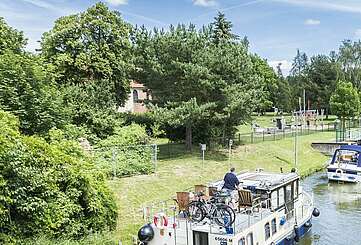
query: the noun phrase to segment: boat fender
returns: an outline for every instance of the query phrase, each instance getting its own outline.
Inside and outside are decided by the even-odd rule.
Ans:
[[[138,232],[138,236],[139,240],[144,244],[148,244],[146,243],[149,242],[154,238],[154,231],[152,226],[150,225],[152,224],[146,224],[148,225],[144,225]]]
[[[343,174],[343,170],[339,168],[337,169],[336,169],[335,173],[339,175],[342,175]]]
[[[318,217],[320,214],[320,213],[319,209],[315,208],[314,209],[312,213],[312,214],[314,217]]]
[[[286,223],[286,219],[283,215],[283,217],[281,217],[280,222],[281,227],[282,226]]]
[[[295,234],[294,239],[297,243],[300,239],[300,233],[298,225],[295,225],[294,228],[294,232]]]
[[[165,215],[161,213],[162,214],[155,215],[153,220],[154,224],[157,228],[163,229],[168,226],[168,220],[166,216],[167,215]]]

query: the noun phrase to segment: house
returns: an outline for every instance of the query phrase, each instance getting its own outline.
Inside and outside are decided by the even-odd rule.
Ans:
[[[138,82],[134,81],[133,80],[130,84],[130,91],[128,99],[125,103],[124,106],[118,108],[118,112],[144,113],[148,111],[148,110],[145,104],[145,101],[148,101],[152,99],[151,94],[149,89],[148,89],[142,84]]]

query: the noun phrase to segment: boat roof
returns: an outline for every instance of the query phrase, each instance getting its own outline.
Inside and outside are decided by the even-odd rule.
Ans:
[[[342,150],[357,151],[355,152],[361,153],[361,146],[359,145],[340,145],[342,146],[338,149]]]
[[[236,175],[240,182],[242,183],[243,187],[254,188],[260,190],[271,190],[276,189],[281,186],[293,181],[297,179],[299,179],[299,175],[296,173],[277,173],[265,172],[261,171],[263,172],[247,172],[241,173]],[[222,181],[218,181],[211,184],[210,186],[214,186],[219,187],[223,186],[223,179]]]

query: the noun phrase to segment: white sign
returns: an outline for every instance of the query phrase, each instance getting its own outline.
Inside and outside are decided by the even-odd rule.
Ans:
[[[201,149],[202,151],[206,151],[206,144],[201,144]]]
[[[231,138],[229,141],[229,145],[232,146],[233,144],[233,140]]]

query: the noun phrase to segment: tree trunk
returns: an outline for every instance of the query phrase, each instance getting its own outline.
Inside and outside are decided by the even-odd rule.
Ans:
[[[186,126],[186,148],[188,151],[192,151],[192,127],[191,123],[187,123]]]

